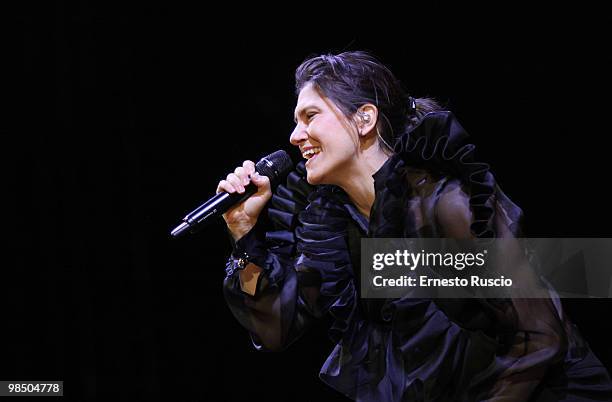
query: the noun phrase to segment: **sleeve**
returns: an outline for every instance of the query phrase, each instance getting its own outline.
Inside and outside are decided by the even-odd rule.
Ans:
[[[306,198],[313,188],[304,180],[305,172],[302,164],[289,175],[286,186],[278,186],[268,209],[268,215],[275,230],[266,230],[266,224],[260,220],[252,230],[233,244],[233,251],[227,263],[223,291],[227,305],[240,324],[249,331],[253,345],[257,350],[274,351],[283,350],[301,336],[313,319],[318,318],[323,314],[315,307],[320,283],[317,277],[305,272],[297,272],[295,266],[295,237],[294,232],[298,222],[297,215],[306,205]],[[252,273],[258,275],[255,292],[245,292],[241,283],[241,272],[243,279]],[[237,261],[246,254],[250,263],[245,266],[240,266]]]
[[[477,299],[482,311],[488,316],[492,325],[492,331],[500,346],[494,369],[474,383],[489,384],[482,389],[488,394],[486,398],[514,401],[528,400],[536,388],[550,369],[564,358],[568,344],[558,301],[554,293],[545,289],[545,293],[539,293],[537,299],[531,294],[511,293],[509,298]],[[494,184],[495,192],[481,208],[490,208],[489,225],[495,234],[496,241],[503,241],[499,257],[504,262],[503,269],[512,270],[512,278],[519,278],[530,289],[541,288],[538,278],[527,259],[527,254],[519,240],[522,211],[506,197],[498,186]],[[435,217],[445,237],[468,239],[476,237],[471,225],[474,221],[473,202],[471,207],[468,187],[460,185],[452,181],[443,190],[435,206]]]

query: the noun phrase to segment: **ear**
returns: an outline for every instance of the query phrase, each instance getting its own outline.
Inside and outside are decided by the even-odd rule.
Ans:
[[[355,115],[359,131],[359,135],[362,137],[367,136],[371,131],[375,130],[378,118],[378,111],[376,106],[372,104],[365,104],[358,109]]]

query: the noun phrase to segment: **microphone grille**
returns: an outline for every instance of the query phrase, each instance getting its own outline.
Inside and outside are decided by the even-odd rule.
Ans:
[[[262,175],[267,176],[270,180],[273,186],[278,183],[278,181],[283,179],[293,168],[293,163],[288,153],[283,150],[278,150],[262,158],[261,160],[257,162],[255,167],[257,172]]]

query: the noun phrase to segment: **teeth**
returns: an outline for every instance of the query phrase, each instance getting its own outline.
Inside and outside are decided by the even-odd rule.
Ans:
[[[307,159],[308,159],[314,155],[315,154],[320,152],[322,148],[318,147],[314,147],[304,152],[303,153],[303,157]]]

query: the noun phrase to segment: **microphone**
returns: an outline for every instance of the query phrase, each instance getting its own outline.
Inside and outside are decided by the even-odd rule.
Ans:
[[[214,218],[223,214],[234,206],[242,202],[252,195],[257,192],[257,186],[250,182],[245,188],[245,192],[241,194],[236,192],[232,193],[221,192],[217,194],[183,218],[183,222],[171,231],[171,236],[178,237],[182,235],[187,231],[194,233],[198,231]],[[261,176],[266,176],[270,179],[271,187],[275,185],[289,173],[293,167],[292,160],[286,151],[279,150],[263,158],[255,164],[255,169]]]

